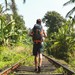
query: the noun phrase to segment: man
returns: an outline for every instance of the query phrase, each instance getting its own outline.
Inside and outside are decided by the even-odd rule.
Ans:
[[[42,59],[43,45],[43,37],[47,37],[47,36],[41,24],[41,19],[37,19],[36,23],[33,28],[31,33],[29,34],[32,36],[33,42],[33,55],[35,56],[34,61],[35,59],[35,70],[36,72],[40,72],[41,71]]]

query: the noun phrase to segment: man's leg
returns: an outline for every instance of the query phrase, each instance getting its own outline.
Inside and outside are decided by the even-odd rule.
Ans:
[[[39,61],[38,72],[41,72],[42,60],[42,54],[39,54]]]
[[[36,55],[34,59],[36,60],[34,60],[35,62],[35,69],[38,69],[38,55]]]
[[[34,42],[33,46],[33,50],[34,60],[35,67],[35,71],[38,71],[38,57],[37,50],[37,46]]]
[[[38,53],[35,57],[35,71],[41,72],[39,71],[41,71],[42,61],[42,54],[40,54]],[[38,59],[39,59],[39,60],[38,61]]]
[[[42,65],[42,54],[40,52],[39,57],[39,67],[43,66]]]

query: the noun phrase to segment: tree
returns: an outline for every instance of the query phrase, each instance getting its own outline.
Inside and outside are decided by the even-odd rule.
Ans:
[[[60,28],[62,24],[65,20],[60,14],[54,11],[50,11],[46,13],[43,19],[43,22],[45,22],[47,27],[48,27],[47,33],[48,33],[49,36],[51,34],[49,33],[58,32],[58,28]]]
[[[73,13],[75,10],[75,5],[66,15],[66,17],[68,17],[73,14]],[[65,6],[69,4],[75,3],[75,0],[69,0],[69,1],[63,4],[63,6]]]
[[[8,0],[5,0],[5,5],[7,10]],[[27,2],[25,1],[27,0],[23,0],[23,3]],[[14,3],[14,0],[10,0],[13,1]]]
[[[15,0],[11,0],[11,3],[10,7],[12,11],[12,13],[17,15],[18,13],[17,14],[17,9],[16,5]]]

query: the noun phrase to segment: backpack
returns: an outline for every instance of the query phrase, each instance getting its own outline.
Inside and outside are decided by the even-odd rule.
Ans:
[[[43,39],[42,34],[42,29],[43,31],[42,25],[36,24],[35,24],[33,28],[33,41],[36,42],[34,41],[42,42]]]

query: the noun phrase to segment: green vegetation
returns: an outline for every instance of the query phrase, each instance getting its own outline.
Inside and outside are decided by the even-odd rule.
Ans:
[[[20,60],[24,58],[27,59],[25,61],[25,65],[32,65],[33,57],[28,57],[32,54],[32,50],[31,39],[28,35],[27,33],[28,31],[25,26],[25,23],[22,16],[20,14],[19,16],[16,9],[15,8],[17,7],[12,8],[12,11],[13,13],[10,14],[9,13],[5,14],[3,13],[4,9],[2,5],[0,3],[0,12],[1,10],[0,15],[1,13],[0,18],[0,69],[6,67],[10,66]],[[12,0],[12,6],[14,2],[13,1],[15,0]],[[14,12],[16,12],[15,14]]]
[[[22,15],[20,15],[18,14],[16,5],[15,0],[11,0],[10,3],[6,0],[5,0],[6,8],[7,9],[3,8],[2,4],[0,4],[0,68],[2,68],[10,66],[12,66],[10,65],[22,59],[23,58],[25,58],[26,59],[24,63],[26,65],[31,65],[29,66],[33,65],[33,56],[29,56],[32,54],[32,50],[31,39],[28,35],[28,31],[25,26],[25,23],[23,19]],[[45,41],[45,50],[47,54],[54,57],[58,59],[61,59],[65,61],[70,65],[71,65],[70,67],[75,70],[75,28],[74,30],[75,22],[75,18],[73,17],[71,17],[67,20],[60,15],[60,14],[55,11],[48,11],[45,15],[43,19],[42,19],[48,29],[47,30],[47,34],[48,36]],[[70,15],[74,12],[75,8],[75,7],[66,15],[68,16]],[[9,8],[9,11],[12,10],[12,13],[11,14],[7,13],[5,13],[5,9],[7,11]],[[73,3],[75,2],[75,0],[70,0],[70,1],[64,4],[65,5],[70,2]],[[56,71],[59,72],[63,71],[62,68],[60,68]],[[6,4],[11,4],[9,5]],[[24,1],[25,3],[25,0]],[[12,7],[14,8],[11,8]]]
[[[58,30],[62,25],[62,23],[66,21],[58,12],[54,11],[48,11],[45,15],[43,19],[44,24],[45,22],[46,27],[48,27],[48,31],[47,29],[48,36],[52,34],[50,33],[57,32],[58,32]]]
[[[64,73],[64,71],[62,67],[58,68],[54,71],[52,72],[55,73]]]
[[[30,56],[32,51],[32,49],[31,51],[32,46],[28,45],[30,46],[26,45],[19,45],[21,46],[17,45],[15,47],[11,48],[10,48],[6,46],[1,46],[0,49],[0,69],[6,67],[8,67],[20,60],[25,58],[24,62],[25,60],[25,65],[32,65],[33,60],[33,56]],[[30,47],[31,47],[31,48],[30,48]]]
[[[46,43],[45,47],[46,45],[46,50],[47,54],[54,56],[56,58],[64,60],[72,66],[70,67],[75,67],[74,64],[75,66],[75,58],[74,60],[75,56],[75,28],[74,30],[75,19],[71,17],[70,18],[69,20],[64,20],[66,21],[61,20],[61,22],[57,22],[59,21],[57,15],[55,18],[53,14],[52,15],[50,11],[50,14],[49,11],[45,17],[44,16],[44,21],[46,24],[48,28],[47,32],[48,38],[46,39]],[[60,26],[58,26],[58,23],[60,23]],[[54,30],[54,29],[58,29],[56,30],[58,31]],[[55,28],[53,29],[51,28]],[[60,15],[59,16],[60,18]],[[53,20],[54,19],[56,20]],[[51,23],[52,22],[54,23]],[[55,25],[57,26],[54,26]]]

